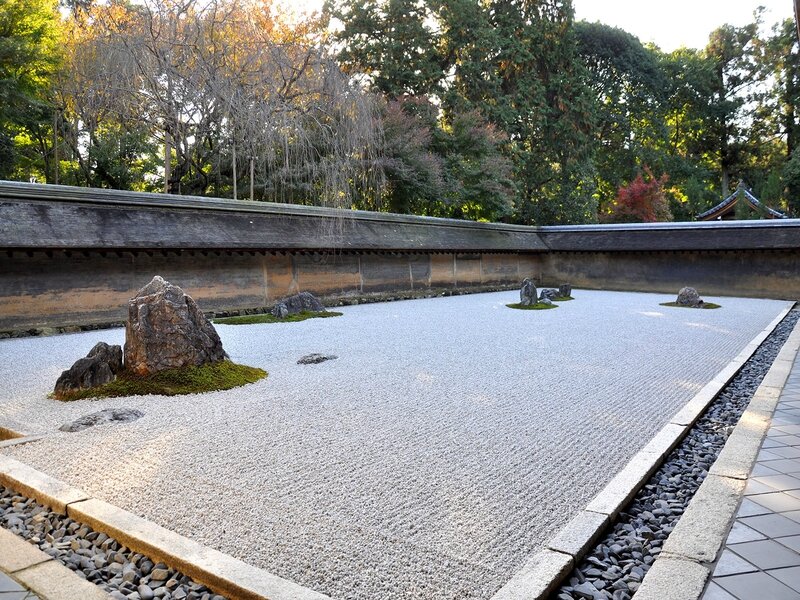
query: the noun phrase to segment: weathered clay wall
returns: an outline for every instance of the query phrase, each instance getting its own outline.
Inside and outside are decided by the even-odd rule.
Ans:
[[[566,280],[578,288],[652,292],[662,292],[671,296],[684,286],[696,287],[703,295],[714,295],[796,300],[800,299],[800,250],[772,250],[759,250],[636,252],[553,252],[542,256],[541,269],[547,285]]]
[[[146,252],[15,251],[0,254],[0,332],[112,322],[124,320],[127,301],[156,274],[181,286],[207,311],[226,311],[268,306],[280,298],[301,291],[310,291],[327,299],[368,297],[379,294],[423,294],[436,290],[514,286],[525,276],[541,277],[538,255],[502,254],[418,253],[279,253],[222,251]]]
[[[800,220],[553,227],[526,227],[330,209],[0,182],[0,332],[119,321],[124,319],[127,300],[156,273],[183,287],[208,311],[220,312],[269,306],[283,296],[305,290],[327,298],[391,297],[518,286],[523,277],[534,277],[541,286],[568,282],[578,288],[664,292],[671,295],[684,285],[696,286],[703,295],[727,295],[789,299],[800,299]]]

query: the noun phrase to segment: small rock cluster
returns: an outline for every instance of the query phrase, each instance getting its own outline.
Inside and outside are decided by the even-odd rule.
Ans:
[[[7,488],[0,486],[0,525],[28,541],[75,572],[78,576],[101,587],[117,600],[226,600],[223,596],[217,595],[203,585],[161,563],[157,563],[142,555],[129,550],[114,539],[68,517],[53,512],[33,500],[20,495]]]
[[[219,336],[211,323],[200,310],[194,300],[179,287],[168,282],[157,275],[129,301],[123,364],[123,349],[117,345],[111,346],[102,342],[98,343],[85,358],[80,359],[69,369],[63,372],[57,381],[54,392],[57,399],[72,391],[91,388],[113,381],[123,369],[137,375],[147,375],[164,370],[191,365],[197,366],[224,360],[226,356]]]
[[[676,301],[677,305],[696,308],[701,308],[705,302],[700,297],[698,292],[695,288],[689,287],[682,287],[679,291]]]
[[[123,357],[122,348],[118,345],[109,345],[103,342],[98,342],[90,351],[87,356],[76,361],[72,367],[61,374],[56,383],[55,388],[56,396],[72,391],[94,387],[113,381],[118,373],[123,370]]]
[[[524,278],[520,291],[520,305],[525,306],[529,306],[537,304],[552,304],[555,299],[560,298],[567,298],[571,296],[572,288],[571,284],[562,284],[558,289],[552,288],[544,288],[538,295],[534,281],[529,278]]]
[[[622,512],[599,543],[570,575],[567,582],[551,596],[557,600],[630,600],[647,572],[660,553],[663,545],[708,472],[769,368],[800,317],[800,309],[793,309],[725,388],[680,444]]]
[[[326,310],[319,300],[315,296],[309,292],[300,292],[300,293],[286,298],[275,304],[270,313],[277,318],[283,319],[292,314],[296,314],[304,311],[319,312],[325,312]]]

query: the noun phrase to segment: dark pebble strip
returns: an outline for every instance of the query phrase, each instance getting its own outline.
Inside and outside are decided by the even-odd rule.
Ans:
[[[649,480],[609,528],[601,541],[569,576],[566,582],[551,596],[551,600],[630,600],[692,498],[706,477],[709,470],[800,317],[800,308],[795,308],[788,314],[723,390],[661,467]]]
[[[44,506],[0,485],[0,525],[31,543],[72,570],[80,577],[100,586],[114,598],[120,600],[226,600],[223,596],[212,593],[208,588],[162,563],[156,563],[147,557],[129,550],[114,539],[66,516],[55,513]]]

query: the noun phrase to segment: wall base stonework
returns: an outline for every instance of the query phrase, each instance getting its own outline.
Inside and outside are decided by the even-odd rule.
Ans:
[[[206,312],[233,312],[269,306],[280,298],[303,291],[310,291],[332,305],[339,299],[354,300],[360,298],[372,301],[396,296],[411,297],[451,290],[482,290],[514,287],[524,277],[541,278],[539,255],[430,253],[286,253],[219,251],[160,251],[102,252],[88,251],[14,251],[0,254],[0,332],[113,323],[125,320],[128,300],[156,274],[181,286]]]

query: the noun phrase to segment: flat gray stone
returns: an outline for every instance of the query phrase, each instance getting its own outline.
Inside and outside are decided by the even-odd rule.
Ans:
[[[119,408],[113,409],[106,409],[87,415],[69,423],[63,425],[58,429],[63,432],[77,432],[101,424],[115,422],[130,422],[138,419],[144,416],[144,413],[135,409]]]
[[[555,589],[562,578],[572,569],[574,562],[570,555],[550,550],[545,550],[538,553],[531,559],[498,591],[492,596],[490,600],[526,600],[544,597]]]
[[[695,562],[665,557],[655,561],[645,577],[635,596],[636,600],[697,600],[702,596],[709,571],[706,567]]]
[[[738,508],[740,498],[744,490],[745,481],[713,475],[709,475],[700,487],[663,547],[662,556],[687,559],[699,562],[713,562],[728,533],[728,527]]]
[[[549,549],[571,555],[576,558],[582,556],[585,551],[599,536],[609,521],[609,515],[584,510],[577,514],[548,544]]]

